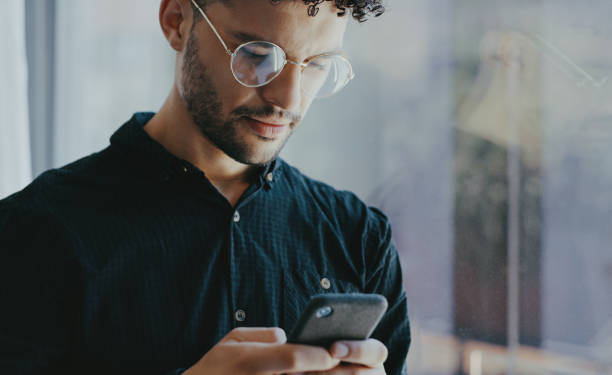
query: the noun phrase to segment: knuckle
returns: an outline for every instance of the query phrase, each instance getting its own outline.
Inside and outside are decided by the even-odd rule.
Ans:
[[[296,350],[287,350],[282,352],[282,353],[279,357],[279,359],[282,363],[283,367],[288,368],[296,368],[300,362],[300,355],[298,351]]]
[[[350,357],[361,358],[366,354],[364,349],[364,345],[357,343],[353,344],[348,344],[349,350],[349,355]]]
[[[235,341],[239,341],[238,339],[240,336],[239,332],[236,331],[236,329],[237,328],[233,329],[226,334],[221,341],[222,342]]]
[[[225,340],[229,340],[228,339],[232,340],[241,341],[240,339],[242,335],[240,328],[234,328],[225,336]]]

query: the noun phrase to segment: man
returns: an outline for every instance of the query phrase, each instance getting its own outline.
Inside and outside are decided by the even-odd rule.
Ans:
[[[352,78],[352,69],[340,50],[349,14],[359,19],[383,12],[379,1],[285,1],[251,0],[216,1],[162,0],[159,21],[169,44],[177,53],[174,87],[158,114],[138,113],[115,133],[108,148],[62,168],[45,173],[24,190],[0,202],[1,289],[3,302],[0,342],[2,353],[0,373],[173,373],[198,374],[272,374],[314,372],[326,374],[401,374],[410,339],[406,304],[398,261],[387,218],[377,210],[366,206],[354,196],[305,177],[276,156],[315,97],[334,94]],[[329,349],[286,343],[285,331],[291,329],[312,294],[340,292],[382,293],[389,300],[389,309],[369,340],[336,342]]]

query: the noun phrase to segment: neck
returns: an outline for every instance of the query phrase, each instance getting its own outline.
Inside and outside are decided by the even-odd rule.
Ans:
[[[193,121],[179,95],[176,84],[161,109],[147,124],[144,129],[151,137],[163,146],[172,154],[179,158],[186,160],[203,171],[211,183],[234,205],[249,185],[255,168],[238,162],[231,158],[204,136]]]

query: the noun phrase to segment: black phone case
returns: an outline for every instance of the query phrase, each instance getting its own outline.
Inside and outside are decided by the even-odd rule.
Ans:
[[[307,305],[298,321],[289,335],[288,342],[295,343],[322,346],[326,347],[339,340],[366,340],[371,334],[387,309],[387,301],[384,296],[376,294],[324,294],[313,296]],[[332,308],[331,315],[324,317],[317,316],[317,312],[328,311],[320,309]]]

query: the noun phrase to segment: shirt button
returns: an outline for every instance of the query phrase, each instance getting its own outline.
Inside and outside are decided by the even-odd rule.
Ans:
[[[322,278],[320,282],[322,288],[327,290],[328,289],[331,287],[331,284],[329,279],[327,278]]]
[[[183,172],[185,173],[189,172],[188,171],[187,167],[183,167]]]
[[[234,315],[235,319],[235,320],[239,322],[243,322],[246,318],[246,314],[244,310],[240,309],[239,309],[237,310],[236,311]]]
[[[237,223],[240,221],[240,215],[238,211],[235,211],[233,218],[233,220],[236,224]]]
[[[266,175],[266,179],[268,182],[272,182],[274,180],[274,176],[273,173],[269,173]]]

